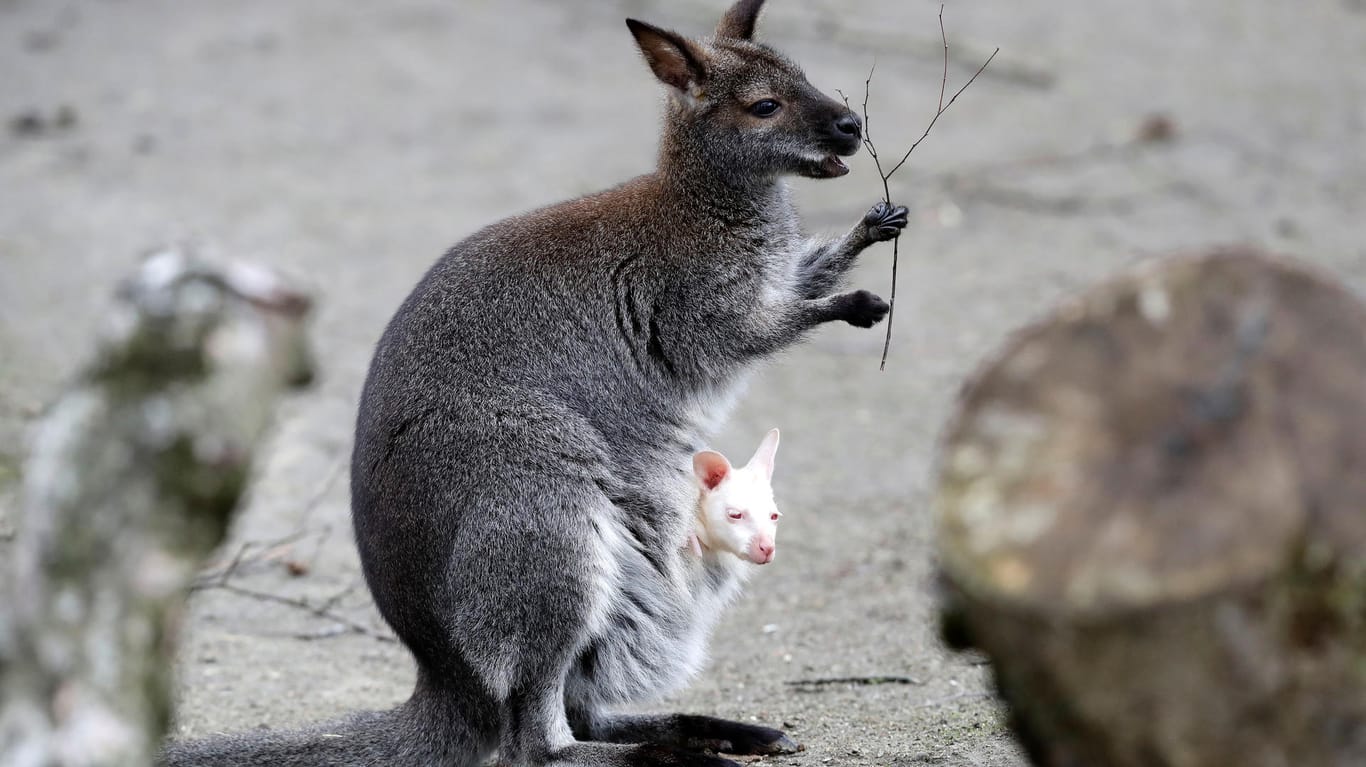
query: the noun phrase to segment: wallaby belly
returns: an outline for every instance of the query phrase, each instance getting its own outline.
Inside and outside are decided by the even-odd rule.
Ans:
[[[709,638],[724,608],[739,594],[745,571],[719,558],[707,563],[692,560],[690,554],[674,551],[669,553],[673,572],[662,572],[643,557],[621,553],[621,580],[611,592],[602,621],[583,646],[567,681],[566,698],[572,702],[608,706],[649,702],[681,689],[705,666]]]

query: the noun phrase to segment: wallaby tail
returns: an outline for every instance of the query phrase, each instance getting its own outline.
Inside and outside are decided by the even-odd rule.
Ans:
[[[357,713],[336,721],[296,730],[265,730],[219,735],[200,740],[167,743],[157,767],[477,767],[496,747],[497,730],[488,731],[489,722],[470,721],[451,708],[449,699],[432,695],[420,685],[417,693],[402,705],[390,711]]]
[[[386,764],[423,765],[436,763],[416,753],[406,760],[401,756],[404,749],[402,734],[407,728],[401,720],[399,708],[392,711],[359,713],[339,721],[292,731],[262,730],[213,736],[207,739],[168,743],[158,763],[165,767],[356,767]]]

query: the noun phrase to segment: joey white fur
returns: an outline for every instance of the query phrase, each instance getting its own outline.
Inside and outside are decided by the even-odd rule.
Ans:
[[[699,557],[711,552],[731,554],[753,564],[766,564],[772,561],[776,553],[777,524],[781,516],[774,499],[771,483],[779,440],[779,430],[775,428],[768,432],[754,454],[744,466],[736,468],[719,452],[707,450],[697,452],[693,457],[693,470],[698,483],[698,497],[696,509],[696,525],[688,540],[688,548]]]

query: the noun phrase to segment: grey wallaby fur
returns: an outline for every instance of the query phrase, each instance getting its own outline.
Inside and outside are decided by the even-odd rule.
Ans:
[[[703,663],[708,635],[746,568],[733,557],[702,565],[685,551],[697,491],[690,465],[756,363],[790,346],[821,323],[839,320],[867,328],[884,318],[889,305],[867,291],[835,292],[860,250],[896,235],[907,223],[907,209],[878,204],[845,236],[831,243],[804,240],[782,178],[791,175],[826,179],[848,173],[840,158],[858,151],[862,127],[853,112],[811,86],[795,64],[751,38],[763,0],[740,0],[724,16],[713,38],[698,42],[632,19],[627,23],[648,64],[670,93],[657,170],[612,189],[498,222],[453,247],[425,275],[394,316],[378,345],[361,400],[352,465],[352,517],[364,572],[378,609],[417,660],[417,689],[404,705],[300,732],[240,734],[168,746],[167,765],[478,765],[497,749],[501,765],[737,767],[714,753],[757,754],[791,752],[797,745],[778,730],[701,716],[612,714],[611,707],[655,699],[684,685]]]

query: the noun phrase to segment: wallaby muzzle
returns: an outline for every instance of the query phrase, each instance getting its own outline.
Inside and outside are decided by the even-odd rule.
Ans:
[[[839,157],[855,155],[862,144],[862,122],[858,115],[839,102],[823,97],[822,102],[808,110],[808,126],[817,141],[820,151],[829,153],[802,170],[802,175],[813,178],[833,178],[846,175],[850,169]]]

